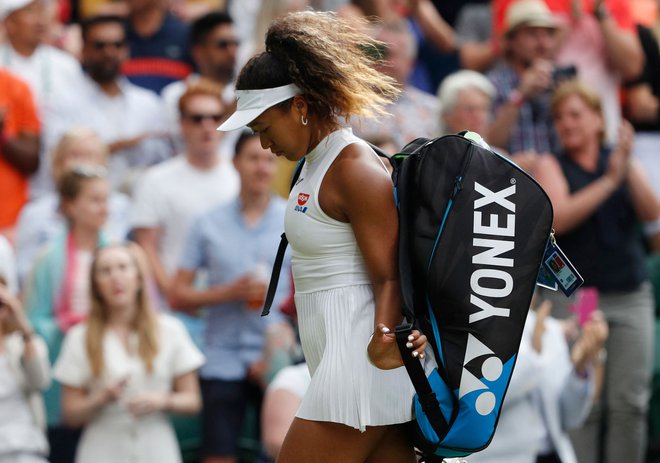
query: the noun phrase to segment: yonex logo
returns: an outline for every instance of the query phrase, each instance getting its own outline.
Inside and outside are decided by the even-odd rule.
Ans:
[[[474,237],[472,243],[474,251],[471,264],[478,264],[480,268],[475,268],[470,277],[470,303],[479,310],[470,315],[469,320],[470,324],[492,317],[510,317],[510,309],[506,307],[497,307],[497,301],[510,295],[513,290],[513,278],[507,269],[514,268],[514,259],[502,256],[515,248],[515,204],[507,198],[515,194],[516,190],[515,183],[499,191],[494,192],[475,181],[475,191],[483,196],[474,201],[474,210],[473,235],[486,235],[490,238]],[[472,334],[468,334],[466,353],[462,363],[463,366],[459,388],[459,398],[473,391],[483,391],[476,397],[475,408],[478,413],[484,416],[494,412],[498,397],[479,378],[466,369],[467,364],[478,357],[487,356],[478,371],[486,381],[495,382],[501,377],[503,370],[503,363],[488,346]],[[491,213],[486,217],[478,210],[488,205],[500,205],[501,213]],[[480,252],[476,253],[478,249],[485,249]]]

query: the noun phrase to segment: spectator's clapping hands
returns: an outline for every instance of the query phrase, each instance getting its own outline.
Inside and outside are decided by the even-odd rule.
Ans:
[[[634,131],[631,124],[624,120],[619,129],[617,145],[613,149],[609,159],[608,167],[605,176],[611,180],[615,186],[620,185],[626,178],[630,169],[632,147],[634,136]]]
[[[169,395],[167,392],[157,392],[148,392],[138,393],[129,397],[126,401],[126,406],[131,414],[136,417],[144,416],[145,415],[156,412],[165,411],[168,409]]]

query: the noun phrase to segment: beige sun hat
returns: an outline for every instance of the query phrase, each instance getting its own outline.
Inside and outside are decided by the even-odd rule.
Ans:
[[[504,31],[505,35],[509,35],[517,29],[521,27],[541,27],[555,29],[560,26],[560,21],[553,14],[543,0],[517,0],[509,5],[505,14]]]

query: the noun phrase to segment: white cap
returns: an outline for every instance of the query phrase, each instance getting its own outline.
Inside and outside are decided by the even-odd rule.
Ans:
[[[0,0],[0,20],[3,20],[9,15],[15,11],[23,8],[36,0]]]
[[[224,122],[219,126],[217,130],[222,131],[231,131],[242,127],[250,123],[265,111],[271,107],[277,104],[302,93],[299,87],[294,84],[287,85],[273,88],[250,90],[236,90],[237,102],[237,110]]]

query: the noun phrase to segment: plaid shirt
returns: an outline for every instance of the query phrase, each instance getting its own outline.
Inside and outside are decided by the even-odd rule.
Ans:
[[[559,144],[553,126],[550,102],[552,93],[548,91],[536,97],[530,101],[524,101],[519,110],[518,122],[512,131],[505,149],[512,153],[528,150],[533,150],[539,153],[554,153],[558,152]],[[497,91],[493,106],[493,115],[497,112],[502,105],[507,103],[510,93],[519,86],[520,79],[511,66],[505,63],[501,63],[487,75]]]

